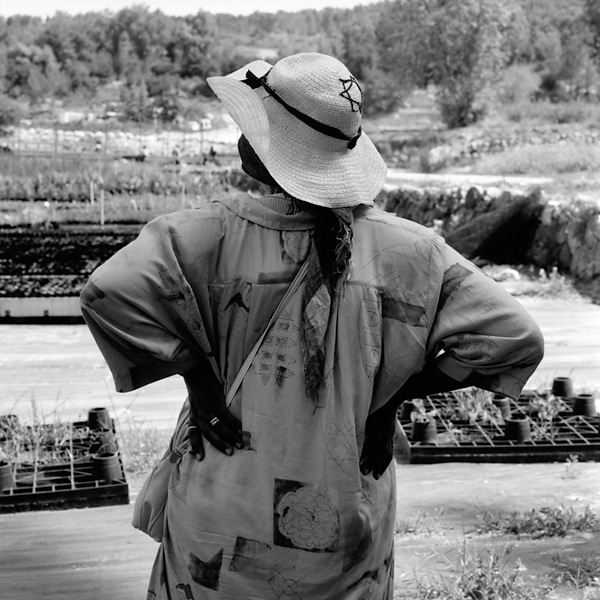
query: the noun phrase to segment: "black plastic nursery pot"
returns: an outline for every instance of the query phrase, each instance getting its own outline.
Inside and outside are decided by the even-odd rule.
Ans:
[[[115,426],[106,409],[91,409],[88,421],[71,423],[67,431],[71,434],[68,440],[65,435],[55,436],[52,425],[39,425],[35,427],[22,427],[13,418],[8,426],[8,420],[0,418],[0,449],[14,460],[4,460],[0,466],[0,513],[63,509],[113,505],[129,503],[129,490],[116,438]],[[15,451],[17,443],[20,450]]]

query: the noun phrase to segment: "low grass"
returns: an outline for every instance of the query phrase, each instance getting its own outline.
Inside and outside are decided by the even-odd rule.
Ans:
[[[413,581],[408,581],[405,589],[400,590],[396,596],[397,600],[541,600],[547,597],[544,591],[535,588],[522,576],[526,569],[519,560],[512,561],[511,550],[508,546],[499,552],[491,548],[481,549],[475,546],[469,546],[465,544],[459,554],[458,559],[454,561],[436,552],[434,556],[441,560],[444,566],[441,570],[418,574]]]
[[[482,266],[483,271],[490,277],[506,286],[513,296],[527,296],[534,297],[571,300],[581,298],[581,294],[576,289],[572,279],[560,272],[556,266],[549,270],[541,268],[536,268],[530,265],[490,265]]]
[[[486,511],[479,518],[480,524],[477,530],[481,533],[497,533],[505,535],[524,536],[529,536],[535,539],[551,537],[564,537],[579,532],[595,532],[600,531],[600,518],[588,505],[581,513],[570,507],[560,506],[558,507],[550,507],[534,508],[527,512],[513,512],[509,514]]]
[[[543,101],[535,102],[524,100],[503,105],[502,114],[509,122],[533,125],[564,124],[569,123],[596,126],[600,121],[600,105],[594,103],[579,101],[557,102]]]
[[[596,553],[580,553],[574,554],[558,553],[552,557],[552,573],[549,578],[554,585],[566,584],[578,590],[586,590],[584,597],[585,600],[600,600],[600,556]]]
[[[163,456],[168,447],[170,437],[170,433],[149,425],[143,420],[135,418],[130,413],[125,413],[117,418],[117,430],[120,450],[125,471],[133,475],[145,475],[154,467]]]
[[[531,144],[524,145],[486,156],[477,162],[472,169],[473,172],[484,175],[521,176],[552,176],[585,172],[596,173],[600,170],[600,148],[591,144],[571,142],[561,142],[561,143],[541,145]]]
[[[527,576],[527,568],[520,559],[512,557],[513,547],[509,545],[496,549],[490,545],[482,547],[465,542],[455,559],[434,551],[430,558],[442,564],[440,568],[417,573],[412,579],[404,580],[395,595],[396,600],[552,600],[562,597],[571,600],[600,600],[600,558],[595,552],[573,554],[557,553],[552,557],[549,572],[535,582]],[[567,590],[575,590],[575,595]]]
[[[573,480],[577,479],[581,476],[582,472],[581,467],[579,461],[579,456],[576,454],[572,454],[566,459],[565,464],[564,472],[562,478],[566,480]]]
[[[394,533],[399,536],[422,535],[429,535],[442,533],[448,528],[441,520],[444,511],[441,509],[432,514],[419,512],[415,518],[396,518]]]

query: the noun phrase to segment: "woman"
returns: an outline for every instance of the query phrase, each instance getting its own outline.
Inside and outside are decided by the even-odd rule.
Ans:
[[[242,131],[240,152],[245,170],[277,192],[257,199],[244,194],[159,218],[146,225],[139,238],[94,272],[82,295],[82,312],[113,373],[117,390],[127,392],[169,375],[184,375],[189,391],[192,452],[184,455],[171,479],[164,535],[150,581],[148,598],[298,599],[392,599],[395,470],[390,464],[395,411],[402,399],[474,385],[516,398],[542,357],[542,335],[527,313],[506,292],[427,229],[371,207],[387,175],[385,164],[361,127],[362,93],[358,82],[337,59],[319,54],[298,54],[271,65],[259,60],[228,76],[209,78],[209,83]],[[228,411],[222,401],[243,362],[303,262],[308,262],[307,276],[270,329]],[[186,405],[175,437],[185,437],[188,418]]]

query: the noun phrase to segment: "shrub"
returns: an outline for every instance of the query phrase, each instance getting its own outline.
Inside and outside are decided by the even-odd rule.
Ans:
[[[364,93],[364,115],[370,116],[389,113],[396,109],[401,103],[404,93],[395,77],[378,69],[368,69],[365,74],[363,87]]]
[[[0,93],[0,128],[11,126],[16,124],[23,115],[23,110],[20,103]]]
[[[465,85],[457,90],[453,90],[440,89],[437,95],[441,118],[450,130],[470,125],[482,119],[487,113],[489,108],[487,102],[478,102],[480,91],[476,91],[469,86]]]
[[[534,70],[531,65],[515,64],[509,67],[505,70],[499,83],[496,87],[497,96],[502,105],[529,104],[539,86],[541,81],[541,77]]]

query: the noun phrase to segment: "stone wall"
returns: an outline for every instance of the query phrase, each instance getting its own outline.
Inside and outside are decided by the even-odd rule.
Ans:
[[[468,258],[484,260],[500,264],[530,264],[540,268],[551,269],[556,266],[560,271],[582,281],[588,281],[600,276],[600,203],[593,200],[571,200],[548,197],[539,190],[529,192],[489,190],[473,187],[467,189],[398,189],[384,193],[380,201],[384,209],[432,228],[445,237],[449,243]]]
[[[529,258],[533,263],[541,266],[556,265],[559,269],[569,273],[579,280],[586,281],[600,276],[600,204],[592,201],[576,201],[569,203],[548,201],[542,211],[539,225],[529,253]]]

